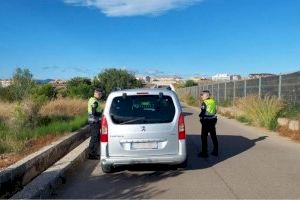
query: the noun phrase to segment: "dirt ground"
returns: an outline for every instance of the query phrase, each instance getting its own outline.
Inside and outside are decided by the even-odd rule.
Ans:
[[[26,146],[21,152],[15,153],[1,154],[0,157],[0,170],[2,170],[11,165],[17,162],[27,156],[39,150],[43,147],[52,143],[56,141],[65,135],[66,134],[62,134],[60,135],[47,135],[43,137],[36,139],[30,140],[26,143],[25,147]]]

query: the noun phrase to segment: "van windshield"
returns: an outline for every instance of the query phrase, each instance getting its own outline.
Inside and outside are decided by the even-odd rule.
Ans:
[[[145,95],[141,96],[137,95],[135,96],[127,96],[115,97],[112,102],[110,110],[110,114],[112,121],[116,124],[140,124],[161,123],[168,123],[172,122],[175,114],[175,107],[172,98],[169,96],[149,95]]]

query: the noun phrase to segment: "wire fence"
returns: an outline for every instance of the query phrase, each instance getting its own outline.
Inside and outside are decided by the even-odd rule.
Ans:
[[[182,88],[176,90],[179,95],[186,94],[190,94],[196,98],[198,98],[203,90],[208,90],[211,92],[215,99],[217,99],[219,103],[226,102],[233,103],[234,99],[244,97],[251,95],[256,95],[260,97],[271,96],[275,96],[292,105],[300,105],[300,71],[294,73],[260,78],[227,82],[222,82],[210,84],[200,84],[197,86]]]

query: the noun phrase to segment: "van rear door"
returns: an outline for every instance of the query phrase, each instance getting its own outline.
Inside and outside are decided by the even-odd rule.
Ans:
[[[159,94],[155,95],[135,95],[116,97],[112,100],[112,102],[109,113],[112,124],[109,129],[109,135],[108,152],[109,156],[135,156],[160,155],[177,154],[179,146],[178,137],[178,124],[176,119],[178,118],[178,110],[175,106],[172,97],[166,95]]]

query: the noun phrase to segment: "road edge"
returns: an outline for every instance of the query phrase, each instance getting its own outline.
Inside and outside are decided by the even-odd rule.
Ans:
[[[70,152],[52,166],[42,173],[32,181],[23,188],[22,190],[10,198],[15,199],[42,199],[49,198],[52,194],[59,186],[65,182],[66,177],[68,173],[86,159],[87,155],[89,142],[89,138],[82,143],[77,147]]]

